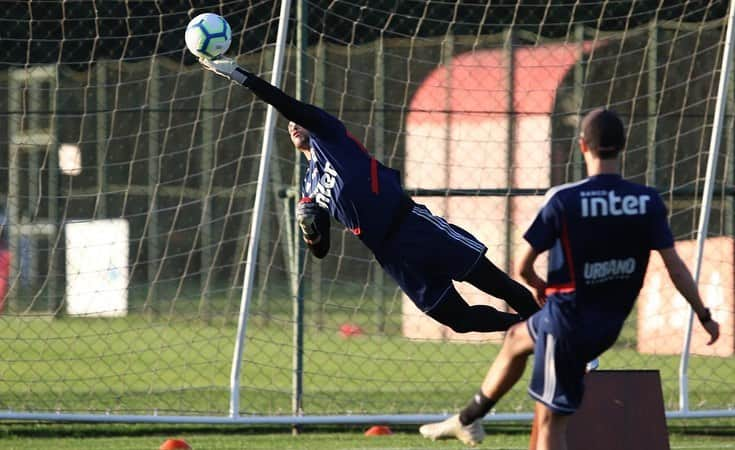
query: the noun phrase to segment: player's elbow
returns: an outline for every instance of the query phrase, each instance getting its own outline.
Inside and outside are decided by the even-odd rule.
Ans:
[[[685,279],[686,271],[679,267],[674,267],[676,268],[669,268],[668,270],[668,274],[670,278],[675,285],[678,281]]]
[[[538,256],[539,252],[538,252],[530,246],[527,246],[526,250],[522,255],[520,262],[517,269],[517,276],[521,278],[525,282],[529,284],[536,278],[536,273],[534,269],[534,265],[535,261]]]
[[[534,273],[535,273],[532,267],[528,267],[523,265],[522,264],[517,271],[517,275],[520,279],[529,284],[530,284],[530,282],[533,278]]]
[[[694,285],[694,282],[690,273],[687,268],[673,268],[668,271],[669,276],[672,282],[677,289],[681,291],[682,289],[689,288],[689,285]]]
[[[677,286],[686,281],[691,279],[691,274],[687,267],[684,263],[680,258],[676,257],[664,262],[669,276],[673,283]]]

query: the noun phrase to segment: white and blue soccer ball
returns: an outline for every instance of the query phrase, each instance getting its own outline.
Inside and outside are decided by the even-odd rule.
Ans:
[[[200,58],[213,59],[227,51],[230,46],[232,38],[231,28],[226,20],[222,17],[216,14],[210,13],[203,13],[193,18],[186,27],[185,40],[187,47],[191,53]]]

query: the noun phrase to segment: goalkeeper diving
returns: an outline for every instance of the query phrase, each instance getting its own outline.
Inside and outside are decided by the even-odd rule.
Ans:
[[[349,134],[342,122],[319,107],[296,100],[257,76],[240,67],[230,58],[200,59],[200,63],[207,69],[249,89],[261,100],[271,105],[290,121],[288,130],[292,143],[308,160],[309,166],[301,187],[302,197],[297,207],[296,214],[304,239],[313,255],[318,258],[326,257],[330,246],[330,216],[345,226],[373,252],[378,262],[422,312],[459,333],[504,331],[540,310],[532,293],[495,266],[485,255],[487,247],[467,231],[435,215],[426,207],[413,201],[403,190],[399,172],[383,165],[370,155],[363,145]],[[453,280],[469,283],[488,294],[506,301],[518,314],[504,312],[487,305],[469,305],[454,288]]]

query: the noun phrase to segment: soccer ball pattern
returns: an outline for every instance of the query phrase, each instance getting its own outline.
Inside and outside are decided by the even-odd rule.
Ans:
[[[231,43],[232,36],[230,27],[227,21],[222,17],[216,14],[210,13],[205,13],[197,16],[191,20],[187,26],[185,36],[185,40],[187,47],[191,53],[198,57],[212,59],[227,51]]]

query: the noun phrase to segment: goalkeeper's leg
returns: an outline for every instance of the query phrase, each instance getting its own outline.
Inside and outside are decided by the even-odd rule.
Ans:
[[[523,319],[517,314],[507,313],[486,305],[469,305],[454,288],[450,287],[440,302],[426,313],[435,320],[449,327],[456,332],[460,333],[473,332],[484,332],[505,331],[514,324],[519,322]]]
[[[504,272],[495,266],[487,257],[479,258],[479,260],[462,281],[469,283],[486,293],[504,300],[525,319],[531,316],[540,309],[534,298],[533,294],[522,285],[511,278]]]

